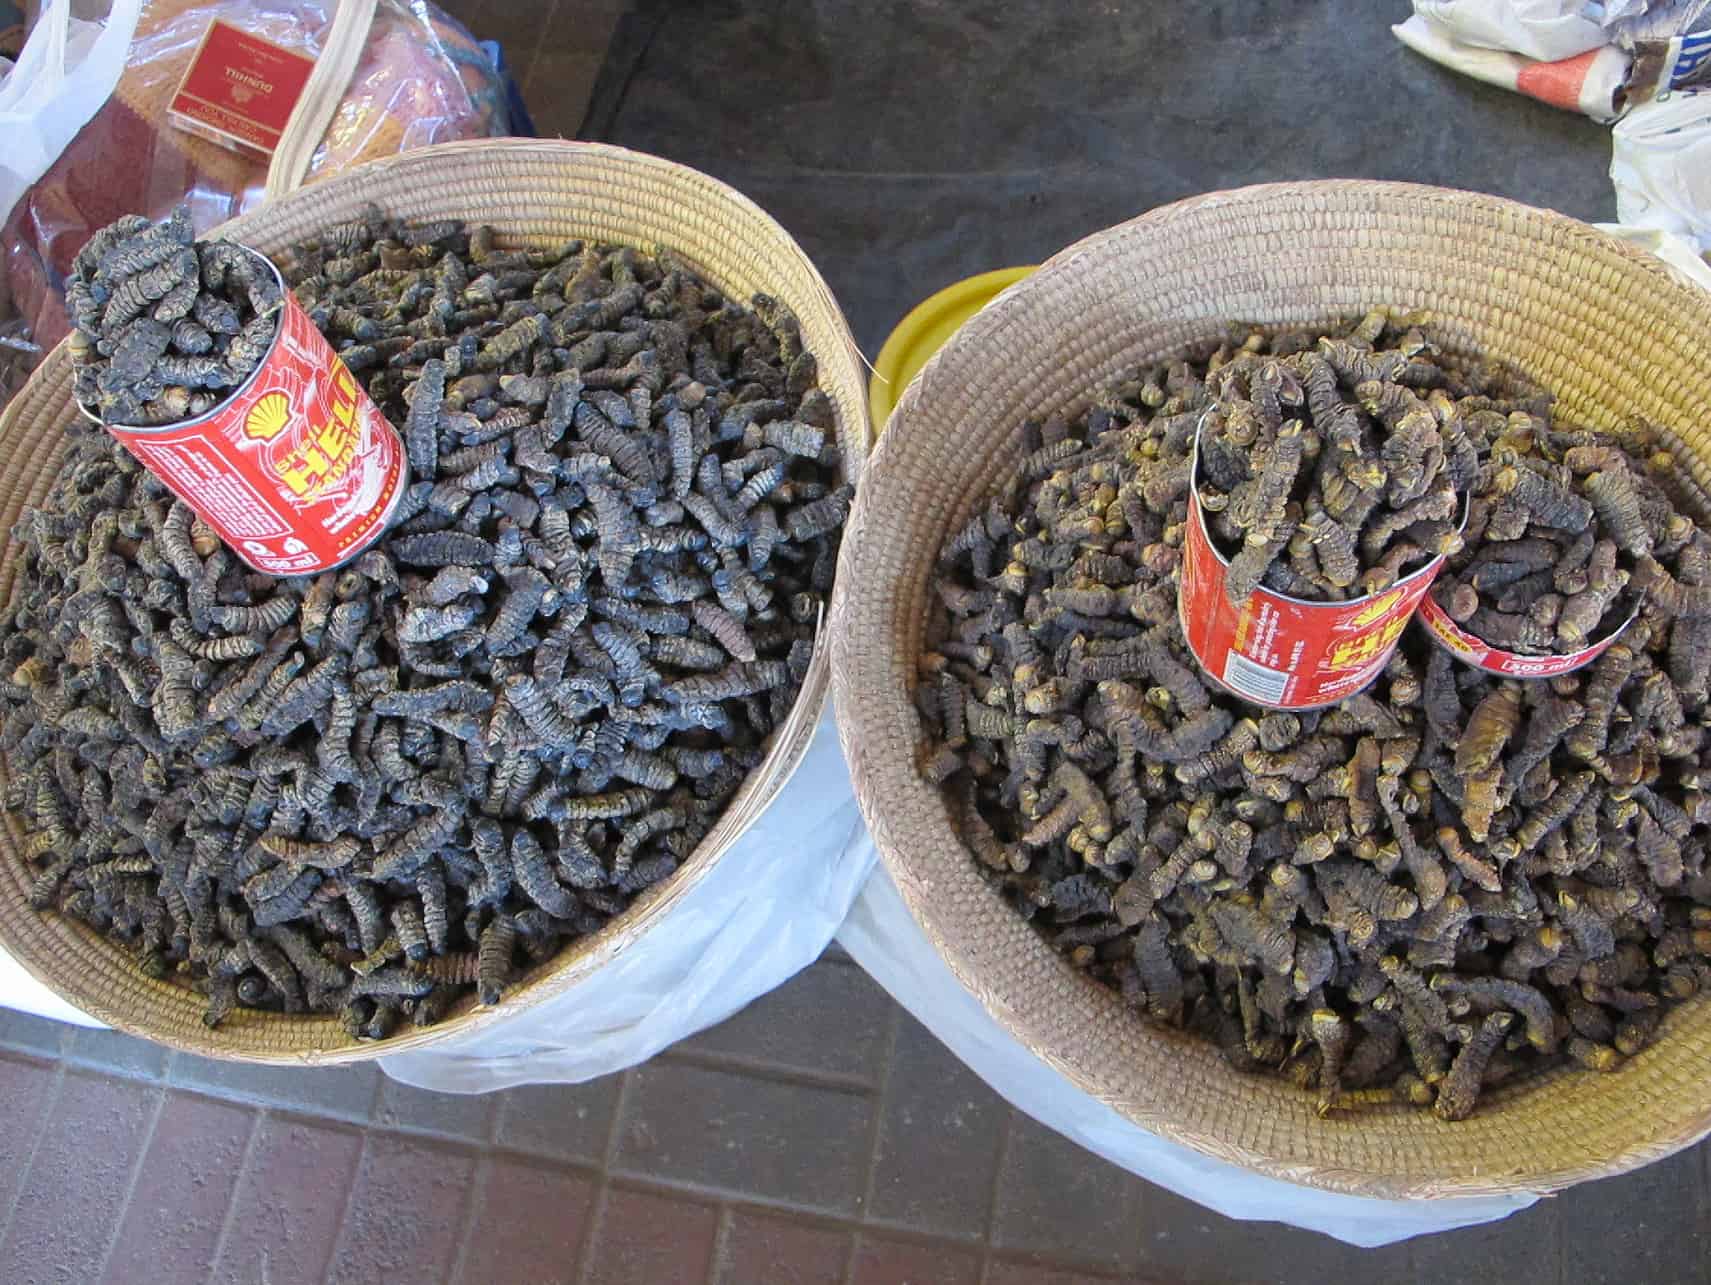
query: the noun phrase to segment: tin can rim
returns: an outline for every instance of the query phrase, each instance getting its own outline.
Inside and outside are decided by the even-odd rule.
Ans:
[[[81,413],[92,422],[104,428],[117,429],[127,434],[146,435],[178,430],[203,424],[222,412],[229,403],[244,393],[259,377],[281,339],[284,327],[279,323],[268,346],[254,367],[238,385],[231,389],[210,409],[198,415],[163,424],[137,425],[109,421],[92,411],[74,391],[73,401]],[[231,245],[263,263],[279,286],[281,297],[272,314],[281,316],[294,299],[284,282],[282,273],[268,256],[246,245],[214,238],[222,244]]]
[[[1367,603],[1412,584],[1421,577],[1434,577],[1450,555],[1440,553],[1414,571],[1383,588],[1358,597],[1332,601],[1301,598],[1268,588],[1262,590],[1268,595],[1285,603],[1310,610],[1336,609],[1341,610]],[[1190,476],[1190,511],[1197,523],[1210,553],[1227,572],[1231,562],[1219,549],[1206,524],[1204,507],[1199,503],[1198,488],[1201,439],[1206,421],[1215,407],[1208,406],[1202,413],[1196,425],[1191,453]],[[1458,493],[1461,501],[1459,520],[1456,529],[1458,536],[1464,532],[1471,510],[1470,496],[1464,491]]]
[[[1539,656],[1518,652],[1491,643],[1452,617],[1428,590],[1421,603],[1431,600],[1431,607],[1458,632],[1473,640],[1491,654],[1521,662],[1541,663],[1566,660],[1584,654],[1578,662],[1552,675],[1525,675],[1490,669],[1482,663],[1465,659],[1450,648],[1437,630],[1428,626],[1436,644],[1464,663],[1504,677],[1528,679],[1559,676],[1577,671],[1597,659],[1599,654],[1620,639],[1638,619],[1643,607],[1643,601],[1637,599],[1628,614],[1616,625],[1571,651],[1553,651]]]

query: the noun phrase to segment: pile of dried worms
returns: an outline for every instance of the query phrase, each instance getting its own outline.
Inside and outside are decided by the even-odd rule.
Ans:
[[[264,358],[277,331],[282,300],[279,284],[265,260],[242,247],[225,241],[194,242],[188,207],[180,207],[157,225],[138,215],[126,216],[96,233],[76,256],[66,284],[67,304],[76,325],[71,338],[75,392],[83,404],[111,424],[162,426],[207,413],[243,383]]]
[[[341,570],[285,581],[252,573],[106,433],[77,425],[50,496],[15,527],[24,556],[14,609],[4,623],[0,737],[9,765],[9,804],[27,823],[35,905],[82,919],[134,949],[144,970],[206,991],[210,1025],[235,1007],[338,1013],[353,1036],[381,1038],[404,1022],[431,1024],[472,991],[491,1004],[524,969],[599,930],[683,862],[713,825],[788,716],[808,667],[848,505],[829,403],[793,316],[764,295],[745,308],[666,255],[576,242],[546,250],[501,249],[489,228],[401,224],[373,210],[293,251],[288,277],[301,301],[405,438],[413,480],[383,540]]]
[[[1711,986],[1711,872],[1706,863],[1711,784],[1706,701],[1711,662],[1711,539],[1689,514],[1707,511],[1680,444],[1664,429],[1636,428],[1619,438],[1552,425],[1547,395],[1512,377],[1444,360],[1421,334],[1377,314],[1334,334],[1249,332],[1103,391],[1079,422],[1038,425],[1022,467],[943,548],[915,697],[926,728],[921,771],[938,784],[979,868],[1061,953],[1155,1019],[1204,1033],[1241,1069],[1271,1069],[1316,1092],[1322,1111],[1409,1102],[1456,1120],[1472,1111],[1482,1088],[1563,1062],[1609,1071],[1654,1039],[1667,1006]],[[1222,425],[1252,423],[1254,442],[1284,440],[1292,402],[1308,403],[1328,367],[1336,381],[1342,437],[1313,429],[1302,464],[1345,450],[1335,473],[1363,489],[1387,529],[1411,504],[1417,448],[1391,450],[1389,428],[1415,421],[1428,460],[1474,496],[1456,566],[1482,597],[1527,577],[1544,589],[1543,546],[1571,545],[1577,564],[1550,566],[1557,638],[1595,629],[1610,606],[1607,539],[1634,566],[1640,618],[1589,668],[1545,682],[1504,681],[1460,664],[1413,629],[1371,688],[1323,712],[1270,712],[1229,697],[1205,679],[1181,638],[1176,592],[1194,434],[1208,408]],[[1265,533],[1272,557],[1258,573],[1335,582],[1381,569],[1400,541],[1426,555],[1443,533],[1441,514],[1354,544],[1357,566],[1334,568],[1309,501]]]

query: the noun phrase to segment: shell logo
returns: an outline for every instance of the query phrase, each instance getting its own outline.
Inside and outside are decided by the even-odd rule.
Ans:
[[[281,392],[273,392],[262,397],[250,410],[245,419],[243,429],[246,436],[255,440],[270,441],[285,429],[290,419],[290,409],[287,397]]]
[[[1357,629],[1369,624],[1383,617],[1402,596],[1402,590],[1394,590],[1376,600],[1363,609],[1349,621],[1349,627]]]

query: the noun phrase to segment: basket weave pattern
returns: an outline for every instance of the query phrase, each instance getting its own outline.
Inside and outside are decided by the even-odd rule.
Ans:
[[[870,444],[862,367],[844,318],[815,268],[787,232],[748,199],[710,177],[664,160],[609,146],[563,142],[481,140],[419,149],[308,187],[224,226],[216,233],[273,254],[337,221],[354,217],[368,200],[409,219],[459,218],[494,225],[502,244],[555,245],[578,238],[670,249],[730,298],[742,302],[762,290],[792,308],[818,364],[820,384],[833,404],[846,473],[854,481]],[[779,791],[802,759],[824,700],[829,674],[828,648],[820,644],[791,718],[779,731],[768,754],[688,861],[598,934],[574,944],[507,990],[501,1003],[486,1009],[466,1000],[438,1024],[375,1043],[353,1042],[334,1017],[273,1014],[237,1009],[214,1031],[203,1026],[204,1000],[185,987],[144,977],[128,952],[76,921],[30,909],[22,829],[10,814],[0,835],[0,946],[69,1003],[118,1028],[202,1055],[248,1061],[329,1063],[365,1059],[469,1033],[553,996],[586,978],[649,930],[667,908],[694,886]],[[10,530],[24,508],[45,496],[57,468],[65,424],[75,418],[68,355],[63,344],[50,355],[0,419],[0,530]],[[10,601],[16,586],[17,546],[8,543],[0,557],[0,601]]]
[[[1075,244],[1005,293],[961,330],[909,387],[881,437],[847,530],[833,617],[834,693],[859,801],[887,867],[915,917],[960,980],[1025,1045],[1084,1089],[1153,1133],[1271,1176],[1359,1195],[1422,1198],[1557,1188],[1657,1160],[1711,1132],[1711,996],[1673,1009],[1656,1043],[1609,1076],[1561,1070],[1486,1092],[1472,1119],[1451,1125],[1408,1106],[1318,1118],[1314,1095],[1276,1078],[1236,1073],[1209,1043],[1144,1021],[1111,991],[1076,971],[982,881],[939,796],[914,771],[921,726],[909,698],[936,552],[1020,460],[1022,420],[1083,411],[1093,390],[1134,367],[1177,355],[1189,343],[1223,335],[1226,322],[1309,323],[1385,305],[1428,310],[1447,351],[1511,363],[1555,392],[1563,420],[1610,430],[1635,413],[1676,428],[1696,453],[1691,470],[1703,484],[1711,451],[1711,299],[1678,284],[1651,258],[1578,222],[1499,199],[1404,184],[1330,181],[1239,189],[1166,207]]]

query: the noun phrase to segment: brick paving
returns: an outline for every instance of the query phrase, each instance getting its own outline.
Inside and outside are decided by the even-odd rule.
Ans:
[[[1009,1108],[841,955],[827,958],[727,1022],[624,1074],[576,1086],[531,1086],[483,1096],[447,1096],[403,1086],[366,1067],[302,1070],[243,1067],[174,1054],[112,1032],[83,1031],[0,1009],[0,1282],[395,1282],[561,1282],[711,1285],[1053,1285],[1119,1280],[1225,1285],[1248,1281],[1410,1285],[1452,1281],[1669,1283],[1711,1280],[1711,1215],[1705,1146],[1628,1176],[1578,1189],[1495,1225],[1365,1251],[1280,1225],[1227,1220],[1104,1163]]]

